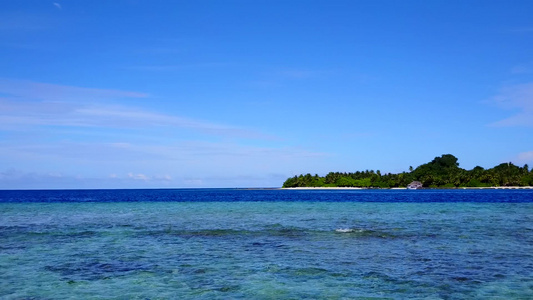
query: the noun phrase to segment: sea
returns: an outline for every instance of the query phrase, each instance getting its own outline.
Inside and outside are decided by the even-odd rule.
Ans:
[[[154,189],[150,190],[64,190],[0,191],[0,299],[533,299],[533,190],[382,190]]]

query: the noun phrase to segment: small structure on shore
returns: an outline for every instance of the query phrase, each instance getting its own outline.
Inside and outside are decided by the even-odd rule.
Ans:
[[[408,186],[407,184],[407,189],[421,189],[423,186],[421,182],[418,181],[415,181],[411,182]]]

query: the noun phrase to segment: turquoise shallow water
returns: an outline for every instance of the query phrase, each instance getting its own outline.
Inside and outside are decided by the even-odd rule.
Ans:
[[[112,299],[236,299],[298,299],[303,298],[350,299],[530,299],[533,294],[533,204],[529,194],[521,193],[527,199],[518,203],[440,202],[421,203],[416,201],[398,202],[334,201],[335,197],[343,197],[344,193],[294,193],[289,201],[265,201],[265,194],[274,198],[285,191],[245,194],[249,191],[236,191],[233,200],[248,196],[247,201],[197,201],[167,202],[140,201],[134,202],[98,201],[98,196],[93,196],[91,202],[70,201],[53,203],[0,202],[0,298],[5,299],[72,299],[89,298]],[[383,193],[369,193],[370,197],[382,197]],[[398,198],[418,196],[401,194]],[[306,201],[294,201],[303,197]]]

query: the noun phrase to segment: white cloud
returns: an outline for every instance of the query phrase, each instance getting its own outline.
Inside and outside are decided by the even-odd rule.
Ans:
[[[168,182],[172,181],[172,177],[169,175],[156,175],[150,176],[145,174],[139,173],[133,173],[131,172],[126,175],[126,178],[131,179],[143,181],[149,182],[148,181],[164,182]],[[121,179],[121,177],[116,175],[117,174],[112,174],[113,178]]]
[[[137,180],[141,180],[146,181],[150,179],[149,177],[143,174],[137,174],[129,173],[127,174],[128,178],[129,178]]]
[[[62,9],[62,8],[61,4],[60,4],[56,2],[53,3],[53,4],[56,8],[61,9]]]
[[[524,84],[508,86],[503,88],[498,95],[493,98],[493,102],[502,108],[508,110],[512,110],[519,111],[507,118],[491,124],[493,126],[533,126],[533,82]]]

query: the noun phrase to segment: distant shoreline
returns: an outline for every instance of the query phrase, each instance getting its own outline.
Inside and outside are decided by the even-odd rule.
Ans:
[[[407,188],[402,188],[398,187],[392,188],[373,188],[351,187],[291,187],[289,188],[279,188],[282,190],[369,190],[373,189],[396,190],[407,190]],[[421,188],[424,189],[471,189],[475,190],[482,189],[533,189],[533,186],[497,186],[493,187],[470,187],[436,188]]]
[[[465,187],[517,189],[533,185],[533,170],[530,171],[526,163],[522,168],[509,162],[500,164],[488,170],[478,166],[470,170],[459,168],[458,158],[450,154],[444,154],[439,157],[435,157],[432,161],[414,168],[410,165],[409,173],[405,172],[395,174],[391,173],[382,173],[378,170],[368,170],[352,172],[330,172],[324,176],[314,175],[309,173],[297,175],[287,178],[281,186],[285,188],[306,187],[347,187],[370,188],[399,188],[404,187],[412,189],[429,187],[442,188],[461,188]]]

